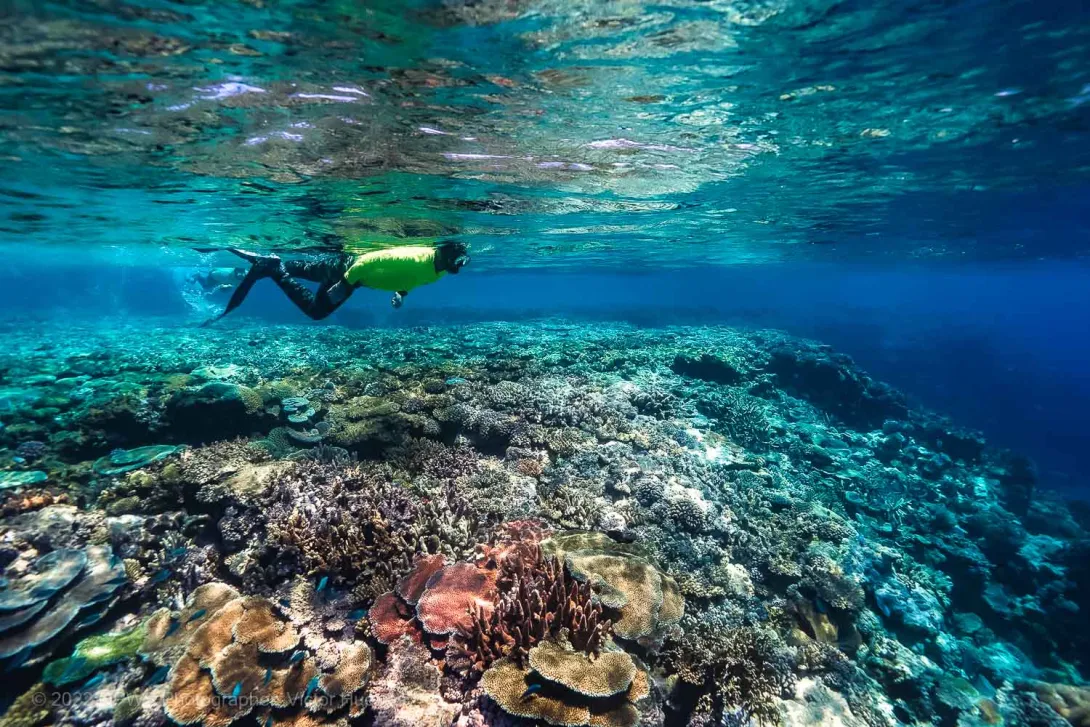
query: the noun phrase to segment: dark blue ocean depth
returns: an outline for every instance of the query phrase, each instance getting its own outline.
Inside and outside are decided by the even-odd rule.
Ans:
[[[386,293],[362,290],[325,324],[354,327],[401,326],[557,317],[586,321],[621,320],[643,325],[716,324],[776,328],[823,342],[854,357],[875,377],[893,384],[926,406],[983,431],[989,439],[1033,457],[1043,483],[1072,497],[1090,498],[1090,286],[1090,266],[1069,262],[965,267],[903,267],[899,270],[846,265],[783,265],[702,269],[640,274],[466,273],[413,292],[401,310],[391,310]],[[7,317],[60,317],[164,316],[198,323],[200,319],[183,300],[179,287],[184,271],[142,267],[92,268],[54,264],[46,271],[27,260],[0,272],[0,308]],[[235,315],[256,317],[271,322],[307,322],[269,282],[262,282]]]

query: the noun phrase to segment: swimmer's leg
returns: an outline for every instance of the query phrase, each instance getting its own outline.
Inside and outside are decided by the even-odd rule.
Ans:
[[[284,262],[276,255],[264,255],[230,247],[229,251],[251,263],[251,269],[236,288],[223,313],[205,323],[207,325],[225,316],[241,305],[256,282],[265,278],[271,278],[305,314],[316,320],[327,317],[349,297],[354,289],[342,279],[351,259],[349,255],[328,255]],[[299,282],[296,277],[321,284],[316,294]]]
[[[280,258],[275,255],[261,255],[237,249],[230,249],[231,252],[252,263],[250,270],[235,289],[224,310],[221,314],[205,322],[202,326],[207,326],[232,312],[241,305],[256,282],[264,278],[286,275]]]
[[[332,284],[322,282],[316,292],[312,291],[295,278],[286,275],[274,277],[274,281],[288,297],[304,314],[315,320],[320,320],[326,318],[344,303],[354,291],[354,287],[342,279]]]
[[[332,285],[341,280],[351,263],[352,256],[345,254],[325,254],[311,256],[299,259],[285,261],[283,265],[288,274],[293,277],[309,281]]]

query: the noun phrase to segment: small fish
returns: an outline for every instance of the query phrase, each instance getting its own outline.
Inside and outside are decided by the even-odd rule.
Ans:
[[[304,696],[304,702],[308,700],[313,693],[317,687],[319,682],[319,675],[315,675],[309,682],[306,689]]]
[[[306,655],[304,651],[300,650],[296,650],[290,658],[289,663],[291,664],[295,664],[301,661]]]
[[[102,619],[105,613],[95,613],[75,623],[74,629],[78,630],[93,625]]]
[[[531,695],[536,693],[542,689],[542,685],[538,683],[530,685],[524,692],[519,699],[525,699]]]
[[[30,656],[32,651],[31,647],[26,647],[15,655],[6,663],[5,668],[6,671],[13,671],[23,666]]]
[[[284,608],[291,608],[291,603],[289,598],[281,598],[278,603]]]
[[[165,682],[167,676],[170,670],[170,666],[162,666],[153,673],[146,682],[149,685],[156,685]]]
[[[153,584],[161,583],[167,580],[170,576],[171,572],[169,568],[163,568],[156,573],[150,578],[149,582]]]
[[[177,558],[183,555],[187,552],[187,547],[178,547],[172,549],[168,552],[168,556],[172,558]]]
[[[232,692],[232,699],[237,699],[241,693],[242,689],[243,683],[240,679],[236,684]]]
[[[180,627],[181,623],[176,618],[172,616],[166,633],[166,637],[172,635]]]
[[[319,593],[323,591],[327,587],[329,579],[328,576],[323,576],[320,580],[316,589],[316,592]]]
[[[106,673],[101,673],[94,677],[93,677],[83,684],[80,691],[84,691],[93,689],[101,684],[106,680]]]
[[[264,724],[264,727],[272,727],[273,723],[273,716],[269,715],[266,720]]]
[[[12,458],[12,462],[18,464],[25,464],[26,461],[23,457],[15,456],[13,457]]]
[[[201,618],[206,615],[207,611],[206,609],[199,609],[191,615],[187,621],[187,623],[197,620]]]
[[[273,672],[271,668],[267,668],[264,678],[263,685],[268,685],[271,680]]]
[[[367,609],[355,609],[347,615],[349,620],[357,621],[367,616]]]

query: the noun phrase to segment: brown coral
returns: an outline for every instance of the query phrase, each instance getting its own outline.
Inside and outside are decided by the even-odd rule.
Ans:
[[[529,719],[540,719],[552,725],[571,727],[590,725],[605,727],[631,727],[639,721],[639,713],[633,703],[646,696],[649,690],[648,675],[636,668],[630,656],[623,652],[610,652],[595,658],[571,650],[556,642],[550,641],[536,646],[530,653],[531,668],[522,669],[510,659],[499,659],[482,676],[481,684],[485,693],[508,714]]]
[[[547,680],[558,683],[580,694],[591,697],[608,697],[627,690],[635,678],[637,670],[630,656],[624,652],[608,652],[593,658],[584,653],[565,649],[554,641],[545,641],[529,651],[529,666]]]
[[[348,646],[340,653],[337,666],[332,673],[323,675],[319,681],[319,687],[329,696],[333,698],[345,698],[360,691],[366,684],[371,672],[372,662],[372,653],[366,644],[359,643]]]
[[[599,602],[618,613],[619,617],[613,624],[614,633],[623,638],[633,640],[655,637],[680,619],[684,612],[684,598],[675,580],[660,571],[639,554],[638,549],[629,545],[618,543],[601,533],[571,533],[553,537],[542,544],[544,550],[564,557],[567,568],[577,580],[590,584]]]
[[[151,618],[141,651],[157,663],[172,663],[165,707],[167,715],[179,725],[201,724],[205,727],[224,727],[258,708],[290,711],[276,713],[278,725],[298,718],[301,700],[319,686],[330,696],[344,700],[365,686],[372,663],[370,648],[360,641],[343,649],[334,672],[320,675],[314,659],[299,651],[289,659],[285,654],[299,643],[299,634],[276,614],[273,604],[264,598],[238,596],[235,590],[222,584],[209,584],[196,590],[180,614],[160,611]],[[276,665],[276,654],[281,654],[280,665]]]
[[[1083,686],[1078,686],[1041,682],[1031,682],[1026,685],[1035,692],[1040,700],[1047,704],[1056,712],[1075,727],[1085,727],[1090,726],[1090,688]]]
[[[452,644],[452,662],[479,672],[501,657],[509,656],[522,667],[530,648],[565,629],[571,642],[580,651],[597,653],[610,632],[610,622],[602,616],[602,606],[593,602],[590,586],[573,580],[558,559],[545,556],[537,544],[529,540],[499,552],[498,595],[494,610],[474,609],[471,627],[460,629]]]
[[[571,727],[590,724],[590,708],[580,704],[569,704],[562,699],[549,694],[530,691],[536,684],[529,670],[521,669],[511,660],[501,659],[492,665],[482,676],[481,685],[486,694],[506,712],[514,716],[532,719],[542,719],[550,724]]]

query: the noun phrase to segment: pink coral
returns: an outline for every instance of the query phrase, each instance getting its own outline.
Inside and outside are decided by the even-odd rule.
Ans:
[[[451,634],[460,628],[469,629],[474,621],[469,613],[472,607],[489,613],[493,605],[491,600],[496,581],[496,572],[484,571],[469,563],[457,563],[445,567],[436,572],[428,582],[424,593],[417,604],[417,616],[426,631],[432,634]]]
[[[398,581],[395,590],[398,596],[411,605],[416,605],[422,595],[429,580],[434,574],[444,567],[445,563],[444,557],[440,554],[418,557],[411,572]]]
[[[402,636],[408,636],[419,642],[421,638],[420,628],[410,608],[393,592],[386,592],[376,598],[369,612],[369,617],[372,633],[379,642],[388,645]]]

